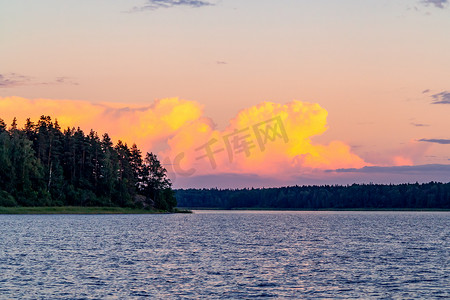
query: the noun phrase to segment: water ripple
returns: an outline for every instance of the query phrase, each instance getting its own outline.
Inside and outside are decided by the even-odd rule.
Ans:
[[[149,297],[159,299],[202,299],[313,298],[321,299],[374,298],[450,298],[449,259],[450,213],[336,212],[204,212],[188,215],[58,215],[0,216],[0,299],[37,299],[141,299]]]

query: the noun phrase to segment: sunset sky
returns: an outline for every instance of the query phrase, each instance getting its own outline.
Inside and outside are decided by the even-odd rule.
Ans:
[[[135,141],[142,150],[157,153],[165,165],[176,187],[244,187],[316,184],[346,184],[356,182],[377,182],[384,183],[450,181],[450,3],[446,0],[344,0],[340,1],[234,0],[113,0],[70,0],[12,1],[0,0],[0,117],[10,124],[15,116],[22,125],[28,116],[36,120],[42,113],[57,118],[62,126],[79,126],[87,132],[92,128],[102,134],[107,131],[115,140],[122,139],[130,145]]]

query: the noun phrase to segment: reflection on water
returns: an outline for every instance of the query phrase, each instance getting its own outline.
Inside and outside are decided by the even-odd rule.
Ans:
[[[243,212],[199,211],[194,214],[160,215],[0,215],[0,298],[34,299],[39,298],[97,298],[138,299],[147,296],[166,299],[189,298],[257,298],[262,297],[305,298],[425,298],[450,297],[450,273],[449,258],[450,212]]]

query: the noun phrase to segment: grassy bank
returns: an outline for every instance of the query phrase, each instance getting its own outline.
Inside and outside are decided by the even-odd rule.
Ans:
[[[66,206],[60,207],[0,207],[0,214],[147,214],[164,213],[164,211],[149,210],[141,209],[128,208],[116,207],[88,207]]]

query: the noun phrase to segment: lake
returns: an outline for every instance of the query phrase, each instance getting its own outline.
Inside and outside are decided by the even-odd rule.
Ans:
[[[450,298],[450,212],[280,212],[258,211],[195,211],[194,214],[136,215],[0,215],[0,298],[41,299],[139,299],[147,297],[159,299],[231,299],[276,298]]]

